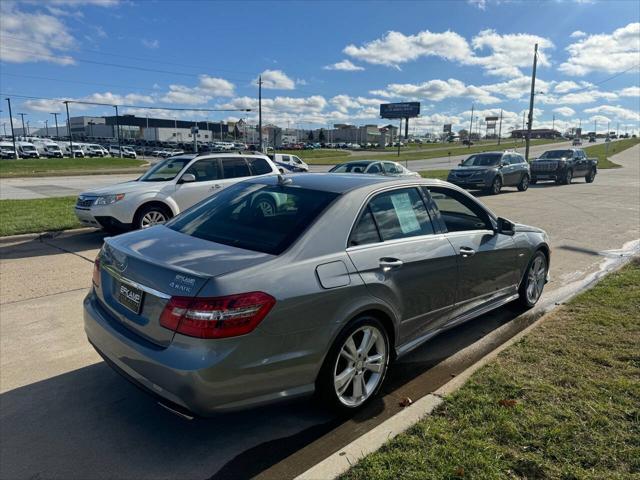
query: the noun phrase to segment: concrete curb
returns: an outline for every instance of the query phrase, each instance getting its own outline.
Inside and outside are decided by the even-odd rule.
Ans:
[[[7,236],[0,237],[0,245],[26,240],[32,240],[37,239],[43,237],[49,237],[66,234],[88,233],[92,231],[98,231],[94,228],[88,227],[82,227],[84,228],[71,229],[67,230],[51,231],[47,231],[35,233],[30,233]]]
[[[555,302],[520,316],[524,321],[521,325],[517,325],[517,319],[495,330],[488,335],[443,361],[442,363],[451,362],[460,356],[467,355],[469,351],[481,348],[487,343],[497,345],[490,352],[432,393],[426,395],[320,462],[298,476],[295,480],[333,479],[344,473],[367,455],[376,451],[387,442],[407,430],[433,411],[444,401],[444,397],[451,395],[464,385],[476,371],[492,361],[503,351],[517,342],[551,317],[556,307],[595,285],[605,276],[621,268],[638,255],[637,247],[631,255],[622,257],[615,262],[605,263],[601,270],[582,282],[577,289],[564,295],[562,299],[554,298]],[[518,332],[513,332],[514,328],[520,328]]]

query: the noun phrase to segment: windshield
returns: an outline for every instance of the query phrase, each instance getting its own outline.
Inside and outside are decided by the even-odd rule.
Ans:
[[[191,157],[173,157],[157,164],[150,169],[143,175],[139,179],[139,181],[168,181],[174,179],[192,159]]]
[[[363,173],[369,165],[369,163],[345,163],[347,164],[342,164],[335,167],[330,170],[331,172],[338,173]]]
[[[544,159],[559,159],[564,158],[571,157],[573,151],[569,150],[553,150],[551,151],[547,151],[542,154],[539,158]]]
[[[464,161],[462,162],[462,166],[493,166],[497,165],[500,161],[502,157],[502,153],[492,153],[490,154],[483,154],[473,155]]]
[[[36,150],[34,146],[30,145],[24,145],[23,144],[22,149],[28,151]]]
[[[211,197],[178,217],[166,226],[184,234],[226,245],[276,255],[285,251],[315,219],[339,194],[335,193],[287,186],[248,183],[239,183]]]

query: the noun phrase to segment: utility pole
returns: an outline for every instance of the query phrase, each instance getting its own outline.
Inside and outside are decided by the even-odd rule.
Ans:
[[[28,114],[25,113],[16,113],[21,116],[22,126],[22,137],[24,138],[26,135],[26,130],[24,120],[24,116]]]
[[[117,105],[114,105],[115,109],[116,117],[116,129],[118,145],[118,157],[122,157],[121,141],[120,134],[119,118],[118,107]]]
[[[400,140],[402,137],[402,118],[400,118],[399,121],[399,125],[397,139],[398,146],[397,153],[398,158],[400,155]]]
[[[58,127],[57,116],[60,114],[56,112],[49,113],[54,116],[55,120],[56,130],[56,138],[59,139],[59,131]]]
[[[10,99],[10,98],[7,97],[6,99],[8,103],[9,114],[11,130],[13,146],[14,148],[14,155],[17,160],[19,157],[18,151],[16,147],[16,143],[14,130],[12,114]]]
[[[594,132],[596,135],[597,137],[597,120],[594,120]]]
[[[262,117],[262,95],[261,97],[262,83],[261,76],[260,74],[258,83],[259,87],[259,99],[258,97],[259,103],[259,122],[258,126],[259,132],[259,151],[264,154],[263,150]]]
[[[532,76],[531,84],[530,101],[528,120],[527,132],[525,152],[525,158],[528,162],[529,157],[530,141],[532,127],[534,102],[537,61],[538,44],[536,42],[534,50],[534,54]]]
[[[553,114],[552,121],[552,134],[555,139],[555,114]]]
[[[69,140],[70,151],[72,158],[75,158],[75,153],[73,149],[72,136],[71,130],[70,127],[70,117],[69,112],[68,101],[64,101],[63,103],[65,104],[67,116],[67,125]]]
[[[501,130],[502,126],[503,110],[501,109],[500,115],[499,126],[498,141],[498,145],[500,145],[501,141]]]
[[[48,122],[48,120],[45,120],[46,136],[49,137]]]
[[[470,148],[471,144],[471,136],[473,123],[474,111],[474,104],[472,104],[471,117],[469,130],[468,135],[468,139],[467,137],[468,143],[468,148]]]

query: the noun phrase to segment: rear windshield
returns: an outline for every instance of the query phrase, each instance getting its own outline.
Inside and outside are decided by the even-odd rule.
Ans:
[[[331,172],[338,173],[363,173],[369,165],[369,163],[345,163],[347,164],[342,164],[335,167],[330,170]]]
[[[497,153],[493,154],[483,154],[473,155],[467,159],[462,162],[462,166],[494,166],[498,164],[502,157],[502,153]]]
[[[166,225],[170,228],[187,235],[235,247],[277,255],[287,249],[316,218],[339,194],[335,193],[301,188],[293,186],[268,185],[252,183],[239,183],[228,188],[199,204]]]
[[[566,158],[571,157],[572,153],[573,153],[572,150],[553,150],[551,151],[547,151],[542,154],[539,158],[546,159],[555,159]]]

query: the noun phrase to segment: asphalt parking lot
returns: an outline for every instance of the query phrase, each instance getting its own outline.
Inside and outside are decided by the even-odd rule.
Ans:
[[[0,240],[0,363],[0,478],[8,478],[212,478],[290,478],[303,471],[400,409],[399,401],[407,396],[414,400],[434,390],[485,353],[478,350],[469,355],[454,355],[490,332],[517,319],[522,312],[507,306],[437,337],[392,367],[382,398],[353,418],[335,418],[311,402],[304,400],[188,422],[165,411],[107,367],[87,343],[82,326],[81,303],[91,281],[92,262],[104,238],[99,232],[83,231],[38,238]],[[482,196],[482,201],[503,217],[545,228],[552,240],[551,282],[547,286],[542,301],[553,302],[562,291],[575,289],[577,283],[600,269],[606,260],[638,251],[640,234],[640,145],[611,158],[625,168],[600,171],[593,185],[581,179],[566,187],[543,182],[521,193],[509,187],[499,196]]]

